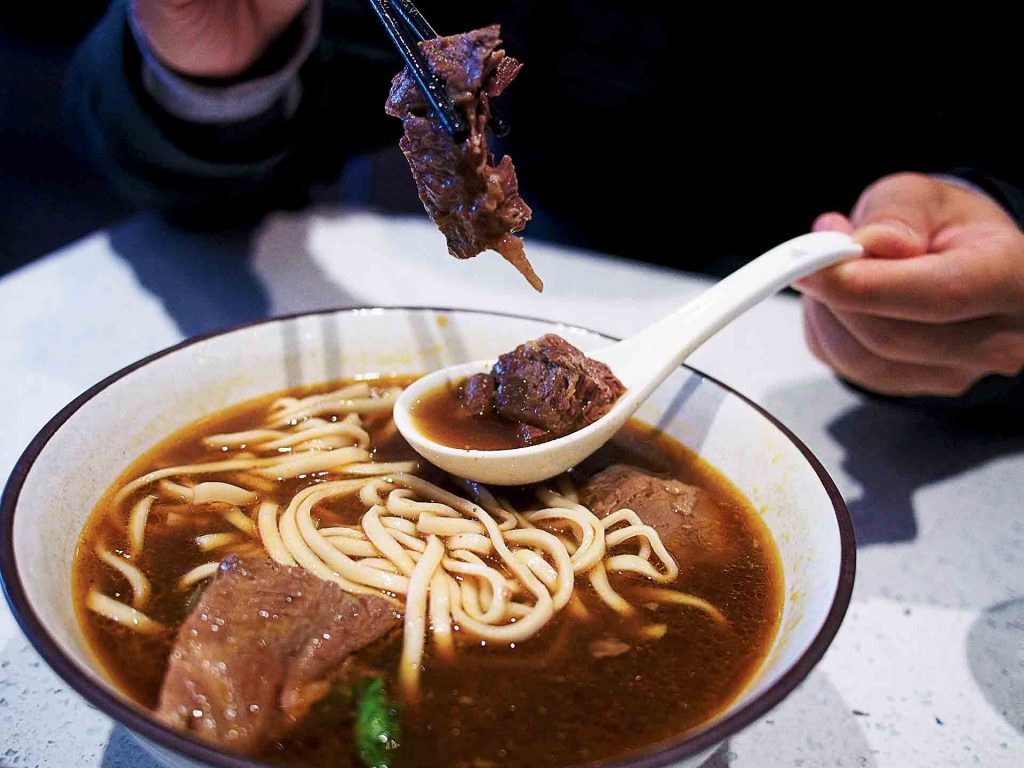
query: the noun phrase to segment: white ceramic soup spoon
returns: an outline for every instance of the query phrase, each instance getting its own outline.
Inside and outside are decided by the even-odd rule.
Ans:
[[[573,467],[608,441],[664,379],[704,342],[741,313],[800,278],[863,253],[862,248],[846,235],[832,231],[802,235],[770,250],[711,287],[668,316],[628,339],[589,353],[589,357],[606,363],[628,389],[604,416],[580,430],[545,443],[508,450],[466,450],[437,443],[419,432],[410,412],[421,397],[442,386],[491,369],[494,360],[483,360],[447,367],[424,376],[406,388],[395,404],[394,419],[401,434],[420,455],[445,471],[462,478],[495,485],[518,485],[542,481]]]

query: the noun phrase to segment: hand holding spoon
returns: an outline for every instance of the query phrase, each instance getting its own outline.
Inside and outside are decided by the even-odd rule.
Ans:
[[[679,309],[630,338],[586,354],[606,364],[628,389],[602,418],[575,432],[541,444],[506,450],[467,450],[438,444],[418,431],[410,411],[421,396],[447,383],[458,382],[474,374],[489,371],[494,361],[488,359],[448,367],[424,376],[405,389],[394,406],[395,424],[405,439],[424,458],[444,470],[462,478],[497,485],[516,485],[540,482],[575,466],[614,436],[647,397],[700,345],[741,313],[800,278],[864,253],[861,247],[848,236],[834,231],[805,234],[775,247],[722,280]]]

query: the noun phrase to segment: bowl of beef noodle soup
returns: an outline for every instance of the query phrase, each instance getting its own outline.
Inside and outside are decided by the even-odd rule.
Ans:
[[[697,765],[719,744],[781,702],[819,660],[838,629],[850,597],[854,568],[853,536],[845,505],[818,461],[783,425],[727,387],[685,366],[676,371],[609,445],[571,471],[532,487],[487,487],[444,474],[413,453],[390,419],[394,399],[418,375],[454,363],[492,357],[551,331],[584,351],[608,343],[601,334],[561,324],[482,312],[430,309],[352,309],[274,319],[186,342],[118,372],[71,403],[42,430],[16,466],[3,497],[0,560],[5,591],[21,627],[47,662],[88,701],[129,728],[159,761],[174,766],[635,766]]]

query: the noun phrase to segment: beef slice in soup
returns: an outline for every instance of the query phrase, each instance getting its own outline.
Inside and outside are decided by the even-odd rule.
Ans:
[[[409,163],[420,198],[429,216],[447,239],[449,252],[458,259],[466,259],[492,248],[516,267],[536,290],[541,291],[544,286],[525,256],[522,240],[513,234],[523,229],[533,213],[519,194],[515,168],[507,155],[496,164],[488,146],[487,130],[491,117],[490,99],[499,96],[517,75],[521,64],[501,50],[500,26],[494,25],[461,34],[424,41],[419,45],[433,72],[445,81],[448,94],[465,119],[470,134],[464,142],[457,144],[445,130],[407,68],[394,78],[385,108],[388,114],[403,120],[404,134],[399,144]]]
[[[722,518],[718,502],[704,489],[672,479],[661,477],[631,465],[615,464],[594,475],[581,488],[580,501],[599,517],[604,517],[620,509],[630,508],[647,524],[655,529],[670,552],[678,561],[681,567],[691,563],[720,564],[733,560],[738,554],[729,533],[727,523]]]
[[[399,624],[393,608],[385,599],[371,596],[354,596],[300,568],[283,566],[268,559],[242,559],[232,556],[224,560],[199,603],[179,629],[160,694],[157,715],[163,722],[244,754],[257,754],[298,720],[329,690],[350,654],[379,640]]]
[[[492,371],[495,382],[495,407],[497,414],[506,419],[534,427],[556,436],[568,434],[589,424],[603,416],[626,389],[605,364],[589,358],[581,351],[561,337],[548,333],[499,357]]]

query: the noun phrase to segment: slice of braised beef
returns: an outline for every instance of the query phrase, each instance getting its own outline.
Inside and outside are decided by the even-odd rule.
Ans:
[[[256,755],[302,718],[311,707],[326,694],[351,654],[377,641],[399,624],[391,603],[375,596],[354,596],[300,568],[283,566],[268,559],[245,559],[233,555],[224,560],[196,608],[181,625],[165,677],[156,714],[165,723],[242,754]]]
[[[493,248],[515,266],[538,292],[544,285],[526,258],[521,239],[513,234],[522,230],[533,214],[519,193],[517,177],[511,159],[506,155],[496,164],[488,146],[487,129],[491,118],[490,99],[501,94],[516,76],[521,64],[501,50],[500,26],[494,25],[461,34],[431,39],[419,44],[431,70],[443,80],[456,107],[465,116],[470,135],[462,144],[453,142],[407,69],[395,76],[384,111],[403,120],[404,134],[399,144],[409,163],[420,198],[428,214],[446,238],[450,254],[463,260]]]

